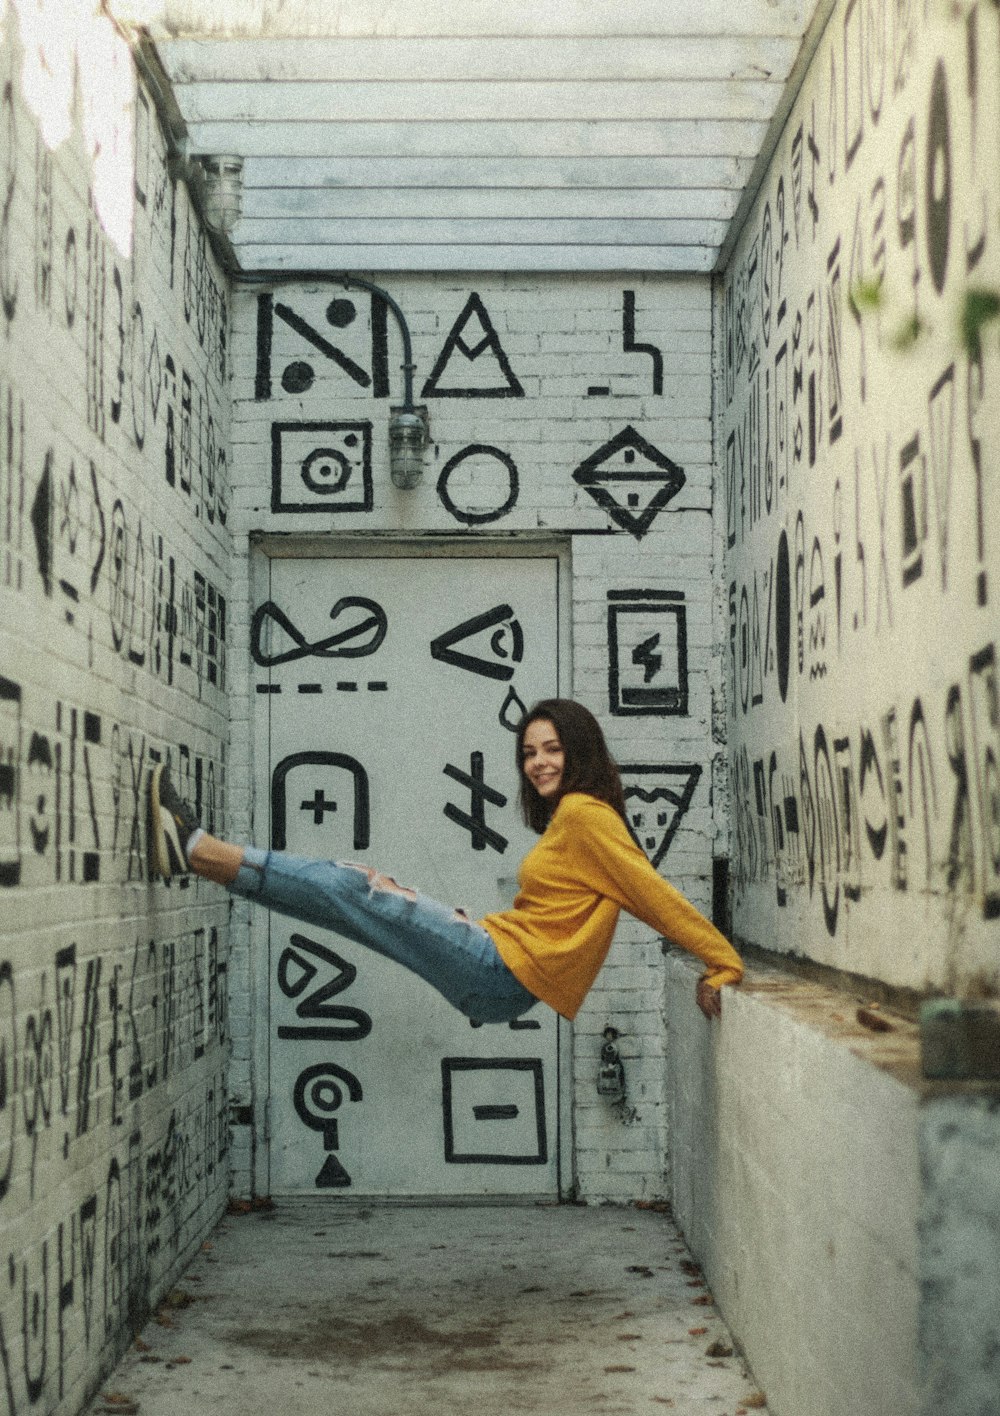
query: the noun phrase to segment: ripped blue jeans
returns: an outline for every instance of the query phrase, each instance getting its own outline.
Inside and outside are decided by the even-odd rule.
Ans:
[[[402,965],[435,988],[450,1003],[473,1021],[500,1023],[513,1021],[539,1002],[506,967],[487,931],[458,911],[411,890],[401,888],[367,866],[298,857],[248,846],[235,881],[229,887],[231,893],[308,924],[334,931]]]

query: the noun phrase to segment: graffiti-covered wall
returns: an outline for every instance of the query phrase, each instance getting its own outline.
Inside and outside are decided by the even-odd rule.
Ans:
[[[128,50],[89,5],[13,5],[0,20],[0,1025],[0,1384],[8,1410],[77,1410],[218,1212],[228,1190],[225,1091],[227,910],[207,894],[152,883],[147,866],[145,788],[151,763],[167,758],[208,819],[220,819],[225,785],[227,597],[227,295],[181,188],[168,178],[163,144],[147,94],[137,89]]]
[[[597,276],[376,276],[369,277],[402,309],[413,340],[414,403],[427,409],[431,436],[420,486],[402,491],[389,480],[389,409],[403,403],[402,344],[395,315],[378,290],[294,282],[240,290],[235,297],[233,534],[267,533],[306,548],[374,538],[418,558],[432,548],[549,546],[565,555],[559,647],[562,693],[578,697],[597,713],[623,768],[634,829],[657,866],[709,912],[714,851],[711,458],[711,300],[708,280]],[[417,701],[434,674],[451,674],[429,728],[400,767],[399,813],[410,782],[433,759],[435,770],[408,828],[423,843],[415,884],[451,899],[458,873],[433,869],[446,850],[483,854],[512,885],[518,862],[506,848],[516,814],[516,790],[499,792],[486,737],[498,718],[510,728],[533,694],[525,677],[533,651],[527,617],[510,613],[513,601],[468,583],[425,615],[428,625],[403,685],[398,624],[375,584],[363,588],[366,612],[302,591],[267,604],[264,592],[241,579],[234,593],[260,634],[247,648],[246,711],[233,705],[236,732],[268,703],[272,727],[257,737],[258,754],[294,721],[301,692],[312,694],[313,716],[295,740],[302,750],[335,747],[367,703],[409,693],[413,711],[399,720],[402,733],[420,720]],[[663,960],[653,932],[628,920],[576,1028],[576,1175],[585,1193],[628,1197],[662,1192],[665,1167],[662,1095]],[[627,1104],[617,1110],[596,1094],[601,1028],[618,1028],[629,1081]],[[458,769],[454,737],[470,693],[489,690],[481,737]],[[233,1084],[240,1101],[252,1101],[250,1018],[237,1047]],[[373,780],[379,768],[379,742],[362,742],[363,765]],[[249,737],[234,737],[234,776],[251,755]],[[322,659],[353,647],[355,657],[327,676]],[[522,1103],[505,1095],[490,1104],[516,1115]],[[279,658],[298,674],[265,679]],[[483,914],[499,904],[479,897],[464,901]],[[236,1130],[235,1145],[249,1166],[249,1139]]]
[[[942,0],[845,0],[835,8],[719,292],[718,445],[728,551],[730,726],[734,804],[735,925],[743,938],[905,987],[974,990],[999,983],[1000,857],[997,844],[998,691],[1000,346],[1000,239],[996,179],[1000,164],[1000,17],[993,3],[951,5]]]

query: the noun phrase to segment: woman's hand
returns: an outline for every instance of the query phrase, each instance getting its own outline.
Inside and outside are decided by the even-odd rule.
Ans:
[[[721,1018],[722,1007],[721,1000],[721,990],[711,986],[703,978],[698,981],[696,988],[696,1001],[697,1005],[707,1019]]]

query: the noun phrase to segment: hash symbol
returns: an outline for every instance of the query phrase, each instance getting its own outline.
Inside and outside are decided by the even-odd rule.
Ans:
[[[482,851],[489,845],[502,855],[509,843],[502,835],[485,825],[485,805],[487,801],[499,807],[506,806],[507,797],[484,783],[484,756],[482,752],[473,751],[470,760],[470,774],[449,764],[443,769],[445,774],[471,790],[471,814],[463,811],[448,802],[443,809],[448,818],[470,832],[473,850]]]

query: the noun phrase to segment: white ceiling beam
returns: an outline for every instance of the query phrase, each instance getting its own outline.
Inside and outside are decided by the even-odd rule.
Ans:
[[[693,119],[768,120],[780,95],[780,85],[771,81],[653,81],[634,83],[567,80],[510,84],[478,81],[429,83],[270,83],[198,84],[183,92],[182,110],[186,122],[218,121],[256,123],[277,121],[323,122],[365,119],[377,121],[468,121],[479,117],[524,120],[655,120],[667,117]]]
[[[683,246],[584,246],[568,247],[558,244],[538,246],[475,246],[462,245],[398,246],[271,246],[234,247],[243,270],[310,271],[326,270],[429,271],[615,271],[634,273],[646,271],[700,273],[712,271],[718,248]]]
[[[192,123],[187,126],[191,153],[234,153],[247,157],[377,157],[476,157],[503,154],[510,157],[612,157],[713,156],[724,153],[737,157],[755,158],[767,127],[765,122],[709,120],[674,120],[634,122],[591,121],[587,123],[482,121],[455,123],[403,123],[357,122],[314,124],[275,122],[261,123]]]
[[[627,5],[578,0],[263,0],[261,0],[108,0],[108,8],[121,22],[146,24],[154,38],[207,37],[463,36],[510,36],[544,34],[566,36],[671,35],[801,35],[815,7],[814,0],[641,0],[628,0]]]
[[[363,81],[397,82],[417,79],[424,82],[476,79],[508,82],[615,79],[621,81],[663,80],[764,79],[785,76],[794,61],[799,37],[721,36],[711,39],[689,36],[626,38],[617,35],[598,38],[520,38],[270,39],[218,41],[179,40],[162,42],[156,47],[165,69],[177,89],[191,83]]]
[[[482,220],[437,218],[328,219],[287,218],[239,221],[231,234],[231,241],[240,248],[256,245],[304,246],[329,244],[348,245],[534,245],[565,244],[599,246],[679,245],[720,244],[726,235],[726,221],[655,220],[610,218],[569,220],[557,219]]]
[[[243,187],[242,215],[249,220],[296,217],[323,219],[365,218],[382,220],[401,217],[498,220],[524,218],[581,219],[594,218],[697,219],[728,222],[737,208],[739,191],[722,189],[625,189],[514,189],[400,188],[340,188],[336,189]]]
[[[442,158],[329,158],[321,159],[251,158],[244,164],[244,187],[340,188],[372,187],[537,188],[741,188],[753,164],[747,159],[729,157],[611,158],[547,158],[510,160],[500,157],[469,160]]]

